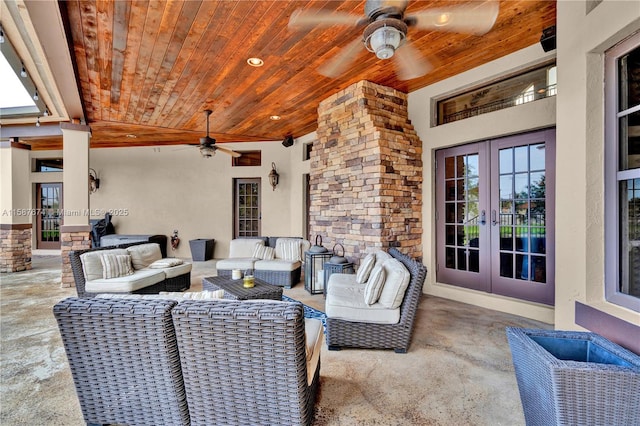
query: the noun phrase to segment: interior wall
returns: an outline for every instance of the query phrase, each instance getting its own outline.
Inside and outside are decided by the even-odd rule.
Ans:
[[[434,168],[435,150],[442,148],[555,126],[556,120],[555,97],[549,98],[435,127],[431,127],[432,102],[468,87],[474,87],[503,75],[512,73],[549,60],[555,56],[555,52],[545,53],[540,45],[535,45],[409,94],[409,116],[423,144],[423,214],[424,228],[423,243],[424,263],[429,270],[424,288],[425,293],[531,318],[549,323],[554,322],[554,310],[550,307],[440,283],[436,281],[435,211]]]
[[[557,102],[557,195],[556,210],[566,214],[558,214],[556,220],[556,264],[561,265],[556,272],[556,301],[555,324],[558,329],[578,329],[575,318],[576,302],[581,302],[600,311],[633,324],[640,324],[640,314],[607,302],[604,298],[604,136],[604,68],[603,53],[617,43],[640,29],[640,2],[603,1],[587,14],[583,2],[557,2],[558,32],[558,85],[559,91]]]
[[[228,256],[229,242],[233,237],[233,178],[260,178],[262,199],[262,234],[276,236],[302,236],[302,207],[295,209],[288,207],[302,199],[299,173],[300,167],[293,168],[292,163],[297,151],[302,149],[298,143],[287,149],[278,141],[272,142],[225,144],[229,148],[241,150],[262,150],[261,166],[249,167],[231,167],[231,156],[220,153],[209,159],[202,158],[196,147],[176,146],[92,149],[90,153],[90,166],[96,170],[101,181],[100,190],[90,195],[91,218],[102,218],[105,211],[112,211],[116,232],[122,234],[163,234],[169,237],[176,229],[181,240],[179,247],[170,256],[190,258],[189,239],[212,238],[216,240],[214,256],[219,259]],[[272,190],[268,178],[272,162],[276,165],[281,180],[276,189]]]

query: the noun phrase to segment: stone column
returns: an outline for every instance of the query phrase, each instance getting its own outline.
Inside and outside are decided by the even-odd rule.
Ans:
[[[29,153],[30,147],[16,142],[0,142],[0,259],[0,272],[16,272],[31,269],[33,208],[31,210],[30,187],[30,157]]]
[[[317,141],[313,145],[310,169],[310,227],[312,235],[319,234],[330,244],[338,242],[344,245],[346,256],[357,263],[366,253],[376,249],[398,248],[413,257],[422,258],[422,144],[408,118],[407,94],[365,80],[352,85],[321,102],[318,111]]]
[[[63,176],[63,200],[64,212],[63,223],[61,227],[62,287],[70,287],[75,286],[69,258],[69,251],[91,248],[89,213],[89,164],[90,130],[89,126],[62,122],[61,127],[63,135],[63,159],[64,163]]]

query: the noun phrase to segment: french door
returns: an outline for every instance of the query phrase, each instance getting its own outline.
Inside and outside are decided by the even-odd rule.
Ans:
[[[62,223],[62,183],[41,183],[36,185],[36,191],[37,195],[36,204],[36,228],[37,236],[36,241],[38,249],[61,249],[60,230],[60,226]]]
[[[234,238],[243,237],[252,237],[261,235],[261,220],[260,191],[261,181],[258,177],[251,179],[234,179]]]
[[[468,288],[551,305],[554,301],[554,201],[555,167],[555,130],[551,129],[476,143],[440,150],[436,153],[436,203],[437,281]]]

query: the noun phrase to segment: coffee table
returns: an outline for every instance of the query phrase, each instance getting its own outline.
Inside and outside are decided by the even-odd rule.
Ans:
[[[212,277],[207,277],[203,278],[203,290],[215,291],[220,289],[224,290],[224,298],[236,300],[261,299],[265,299],[282,300],[283,287],[270,284],[257,278],[254,279],[254,287],[250,288],[244,288],[242,279],[233,280],[229,277],[223,277],[216,276]]]

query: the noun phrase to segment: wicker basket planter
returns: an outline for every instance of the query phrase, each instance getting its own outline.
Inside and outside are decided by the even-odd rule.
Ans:
[[[594,333],[545,330],[533,330],[508,327],[506,332],[511,350],[517,382],[527,425],[640,425],[640,357]]]

